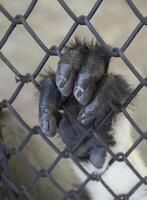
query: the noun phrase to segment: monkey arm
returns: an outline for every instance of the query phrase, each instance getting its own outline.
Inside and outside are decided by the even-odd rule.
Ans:
[[[49,136],[53,136],[56,134],[56,130],[57,126],[56,119],[57,114],[61,98],[59,97],[61,96],[59,91],[56,86],[55,79],[55,75],[52,73],[51,73],[43,79],[40,84],[40,89],[39,108],[39,112],[40,126],[43,133]]]

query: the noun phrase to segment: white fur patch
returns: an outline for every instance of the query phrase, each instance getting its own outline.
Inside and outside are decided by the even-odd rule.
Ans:
[[[102,178],[109,187],[113,190],[115,194],[119,195],[123,194],[127,194],[139,181],[137,177],[132,171],[125,163],[126,162],[121,162],[115,161],[107,170],[106,168],[110,159],[111,159],[110,155],[107,154],[106,160],[104,165],[102,169],[98,171],[91,163],[85,163],[82,164],[86,170],[90,173],[94,172],[98,174],[99,174],[103,173]],[[118,114],[116,118],[113,121],[113,130],[115,138],[116,143],[113,147],[112,149],[114,153],[118,153],[121,152],[125,153],[133,143],[132,141],[131,134],[131,127],[129,122],[125,117],[123,114]],[[99,182],[94,181],[90,181],[86,186],[91,198],[91,200],[114,200],[114,198],[106,188]],[[133,151],[128,158],[131,163],[139,173],[144,177],[147,171],[147,170],[137,150]],[[137,191],[128,199],[133,200],[147,200],[147,186],[143,185],[137,189]],[[80,170],[76,165],[72,165],[73,168],[75,172],[78,176],[82,183],[86,178],[86,177]]]

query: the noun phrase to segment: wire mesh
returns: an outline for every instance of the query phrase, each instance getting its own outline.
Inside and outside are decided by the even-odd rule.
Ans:
[[[132,152],[142,141],[147,139],[147,133],[142,131],[127,111],[126,108],[143,87],[147,85],[147,78],[143,78],[141,75],[125,55],[126,50],[143,27],[147,25],[147,17],[144,17],[132,0],[126,0],[131,12],[135,14],[139,21],[139,22],[125,42],[121,47],[110,48],[100,34],[95,28],[91,22],[91,20],[95,13],[98,12],[103,0],[97,0],[91,9],[87,16],[83,15],[79,16],[76,15],[64,0],[57,0],[65,11],[73,20],[73,24],[61,42],[58,46],[47,47],[45,43],[40,39],[27,22],[27,20],[38,1],[36,0],[32,0],[24,15],[17,14],[14,18],[7,9],[0,5],[0,11],[11,23],[0,42],[0,50],[6,44],[9,37],[15,29],[17,25],[21,24],[24,28],[41,48],[44,52],[44,57],[32,74],[21,74],[19,71],[1,51],[0,54],[0,58],[14,74],[18,83],[18,86],[9,99],[4,99],[0,104],[0,110],[7,109],[18,121],[26,130],[28,133],[20,146],[10,149],[8,147],[3,139],[2,134],[0,129],[0,199],[5,199],[2,189],[5,183],[7,190],[9,199],[15,200],[22,196],[26,199],[31,200],[35,200],[30,191],[34,184],[41,178],[46,178],[53,183],[53,184],[62,194],[60,199],[68,199],[69,197],[75,199],[80,199],[79,195],[83,190],[89,181],[94,181],[101,182],[104,186],[112,195],[116,199],[125,200],[129,199],[138,188],[143,184],[147,184],[147,177],[142,177],[132,164],[129,162],[128,157]],[[80,24],[81,25],[86,26],[95,38],[111,56],[121,58],[122,60],[139,81],[138,86],[133,91],[123,105],[119,108],[138,133],[139,137],[126,153],[121,152],[115,155],[108,146],[103,143],[105,149],[112,157],[116,161],[125,162],[135,174],[138,177],[139,181],[127,194],[122,194],[121,196],[117,196],[113,190],[105,183],[101,176],[92,174],[85,170],[81,165],[79,161],[74,154],[75,149],[81,144],[82,140],[72,149],[65,148],[63,151],[59,150],[57,146],[48,138],[42,133],[38,125],[32,128],[26,123],[17,111],[13,108],[12,104],[16,99],[25,84],[33,84],[39,91],[39,84],[36,79],[48,60],[52,56],[60,56],[62,50],[70,38]],[[43,169],[39,171],[33,166],[31,165],[30,161],[21,154],[22,149],[26,146],[31,137],[36,134],[40,135],[42,140],[43,140],[57,153],[57,157],[48,169]],[[52,170],[56,167],[62,158],[71,158],[73,161],[87,177],[83,183],[77,188],[67,192],[51,175]],[[8,169],[9,161],[14,155],[23,161],[24,165],[27,164],[31,170],[33,170],[36,174],[30,182],[24,186],[16,186],[11,177]],[[112,114],[111,110],[101,121],[98,127],[99,130]],[[98,137],[95,133],[94,137]],[[83,129],[85,128],[81,125]]]

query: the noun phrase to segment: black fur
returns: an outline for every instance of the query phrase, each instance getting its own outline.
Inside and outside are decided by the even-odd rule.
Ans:
[[[73,52],[73,50],[77,50],[77,49],[81,51],[84,55],[88,55],[92,53],[96,54],[96,56],[100,59],[104,61],[106,71],[104,72],[107,73],[107,72],[110,61],[111,56],[106,52],[102,46],[98,45],[98,43],[93,41],[92,39],[91,42],[87,42],[85,39],[81,40],[80,38],[76,37],[75,36],[75,40],[65,47],[65,52],[68,52],[72,50]]]

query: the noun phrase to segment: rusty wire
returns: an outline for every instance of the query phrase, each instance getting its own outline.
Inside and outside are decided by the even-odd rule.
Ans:
[[[0,58],[14,74],[18,82],[18,86],[9,99],[4,99],[0,104],[0,110],[7,109],[18,121],[26,130],[28,134],[19,146],[10,150],[5,143],[2,137],[1,130],[0,131],[0,199],[4,199],[3,194],[1,190],[4,184],[7,186],[9,199],[14,200],[22,196],[29,200],[35,200],[31,193],[31,189],[36,182],[42,177],[47,177],[62,194],[60,199],[68,199],[68,197],[72,197],[74,199],[80,199],[79,195],[83,190],[88,182],[92,180],[94,181],[101,182],[104,186],[112,195],[116,200],[126,200],[143,184],[147,184],[147,177],[142,177],[138,171],[131,164],[128,159],[128,157],[131,153],[142,141],[147,139],[147,132],[143,132],[138,125],[132,118],[127,111],[126,108],[132,100],[144,86],[147,86],[147,78],[143,78],[126,56],[124,51],[126,50],[143,27],[147,25],[147,17],[144,17],[133,2],[132,0],[126,0],[131,12],[135,14],[139,21],[139,22],[125,42],[121,47],[110,48],[103,38],[91,23],[91,19],[98,10],[103,0],[97,0],[90,11],[87,16],[82,15],[78,17],[67,4],[62,0],[57,0],[60,5],[62,6],[65,11],[73,20],[73,24],[61,42],[58,46],[47,47],[35,33],[27,22],[27,18],[30,16],[33,9],[37,3],[37,0],[32,0],[24,15],[17,14],[14,18],[7,9],[0,5],[0,11],[11,23],[0,42],[0,49],[6,44],[9,37],[16,27],[17,25],[21,24],[41,48],[44,52],[44,57],[32,74],[21,74],[18,69],[14,66],[4,54],[0,51]],[[25,84],[33,84],[39,90],[39,84],[36,79],[45,64],[51,56],[60,56],[62,50],[70,38],[80,24],[81,25],[87,26],[91,33],[95,38],[98,43],[100,43],[111,56],[121,58],[122,60],[139,81],[138,85],[130,95],[123,105],[119,108],[138,133],[139,137],[124,155],[123,151],[116,155],[110,150],[108,146],[102,143],[108,152],[113,158],[115,160],[126,163],[139,179],[139,182],[126,194],[122,194],[121,196],[117,196],[113,190],[104,182],[101,176],[91,174],[82,167],[74,154],[75,149],[82,143],[82,138],[73,150],[67,148],[61,151],[58,148],[53,142],[42,133],[38,125],[32,128],[28,125],[13,107],[12,104],[16,99]],[[29,163],[31,162],[21,154],[22,149],[26,146],[27,143],[34,134],[38,134],[58,155],[54,162],[50,165],[48,169],[43,169],[39,171]],[[74,162],[87,177],[83,183],[76,189],[71,190],[67,192],[65,190],[50,174],[62,158],[71,158]],[[17,156],[35,172],[35,176],[30,183],[19,187],[15,185],[9,173],[8,167],[9,165],[9,156],[10,160],[13,155]],[[110,111],[101,121],[97,128],[100,128],[111,115],[113,111]],[[95,133],[94,137],[98,137]]]

